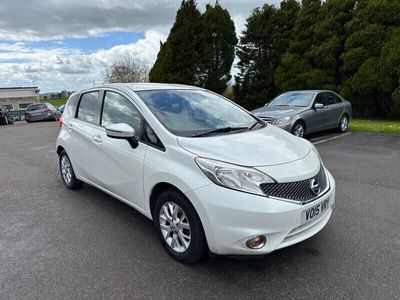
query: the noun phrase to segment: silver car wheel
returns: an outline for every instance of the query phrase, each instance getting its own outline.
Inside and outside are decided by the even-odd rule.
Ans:
[[[167,202],[163,204],[160,210],[159,215],[160,230],[165,241],[170,248],[179,253],[185,252],[188,248],[190,244],[191,240],[191,231],[189,222],[187,217],[183,210],[176,203],[172,202]]]
[[[304,135],[304,128],[302,124],[301,123],[297,123],[293,131],[293,134],[298,137],[303,137]]]
[[[67,156],[65,155],[63,155],[61,159],[61,171],[63,179],[64,179],[65,183],[69,184],[71,182],[72,178],[72,169],[71,164]]]
[[[341,121],[341,126],[340,124],[341,128],[341,131],[344,132],[347,130],[348,125],[348,121],[347,117],[343,117]]]

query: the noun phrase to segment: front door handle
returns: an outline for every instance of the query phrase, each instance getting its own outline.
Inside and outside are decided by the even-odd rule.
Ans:
[[[68,123],[67,125],[67,129],[70,131],[74,130],[73,129],[73,127],[71,123]]]
[[[101,144],[103,141],[100,135],[96,135],[92,137],[92,141],[97,144]]]

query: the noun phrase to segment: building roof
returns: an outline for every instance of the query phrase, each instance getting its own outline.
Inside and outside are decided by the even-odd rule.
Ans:
[[[0,88],[0,99],[21,98],[34,98],[39,97],[39,93],[38,87],[34,86],[36,87],[8,87]]]
[[[33,86],[31,87],[0,87],[0,90],[11,90],[26,89],[38,89],[38,86]]]

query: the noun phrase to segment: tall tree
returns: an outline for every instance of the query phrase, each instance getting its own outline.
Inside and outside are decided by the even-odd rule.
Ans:
[[[312,65],[305,55],[308,51],[313,50],[315,44],[314,37],[314,30],[318,20],[321,6],[321,0],[303,0],[302,3],[301,8],[298,12],[293,31],[293,38],[290,43],[289,49],[282,57],[281,64],[277,69],[275,73],[277,85],[280,90],[284,90],[312,88],[310,82],[308,82],[308,74],[312,69]]]
[[[313,68],[305,74],[306,80],[307,88],[322,88],[336,90],[341,81],[341,75],[339,70],[340,64],[339,58],[343,51],[346,37],[344,25],[351,20],[351,13],[354,8],[356,0],[326,0],[321,7],[318,21],[315,25],[314,29],[313,38],[314,44],[304,55]]]
[[[236,83],[234,88],[236,101],[242,105],[250,109],[258,107],[264,104],[269,99],[276,95],[277,91],[275,80],[274,73],[280,62],[282,54],[286,51],[292,36],[292,31],[299,7],[298,3],[294,0],[286,0],[281,2],[280,8],[278,9],[271,5],[265,4],[263,7],[255,9],[252,14],[247,20],[246,28],[243,33],[237,50],[239,74],[235,78]]]
[[[199,67],[199,63],[201,56],[201,42],[200,38],[201,32],[201,14],[197,8],[196,0],[183,0],[176,16],[175,22],[165,43],[161,45],[161,50],[153,67],[150,72],[150,81],[155,82],[180,83],[193,85],[195,82],[195,75]]]
[[[149,71],[147,66],[143,65],[137,63],[129,57],[125,57],[105,67],[102,72],[102,78],[105,83],[126,82],[124,83],[135,82],[148,82],[148,77]]]
[[[227,84],[231,78],[230,73],[235,54],[235,48],[237,41],[234,23],[230,16],[229,12],[220,5],[217,0],[214,6],[207,4],[206,10],[202,16],[202,27],[200,40],[202,41],[201,50],[202,56],[199,69],[196,73],[197,80],[196,84],[203,87],[214,91],[221,94],[227,88]]]

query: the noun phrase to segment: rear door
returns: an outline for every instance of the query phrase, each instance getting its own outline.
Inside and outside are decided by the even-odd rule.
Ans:
[[[131,126],[135,131],[135,136],[137,140],[141,139],[142,133],[143,119],[139,108],[130,101],[128,96],[116,91],[108,90],[104,90],[103,103],[100,125],[92,130],[92,154],[93,164],[92,169],[95,183],[139,208],[144,209],[143,184],[143,165],[144,159],[148,146],[140,142],[138,147],[133,149],[127,140],[121,139],[109,138],[106,134],[105,127],[118,123],[125,123]]]
[[[307,123],[307,133],[317,132],[318,131],[323,130],[328,127],[329,123],[329,112],[327,111],[326,104],[326,99],[324,93],[318,93],[315,98],[313,106],[311,112],[311,116]],[[317,103],[325,105],[323,106],[325,107],[319,109],[315,109],[314,106]]]
[[[101,103],[100,94],[98,90],[82,93],[80,98],[76,112],[74,117],[65,119],[63,126],[66,126],[70,136],[69,141],[65,144],[69,145],[67,151],[71,161],[75,172],[77,176],[91,181],[93,178],[91,170],[91,160],[92,156],[91,154],[92,150],[91,150],[93,131],[95,127],[99,125],[99,115],[101,107]]]
[[[333,128],[338,126],[344,109],[342,101],[335,93],[329,92],[325,92],[325,97],[327,102],[326,106],[329,116],[328,128]]]

